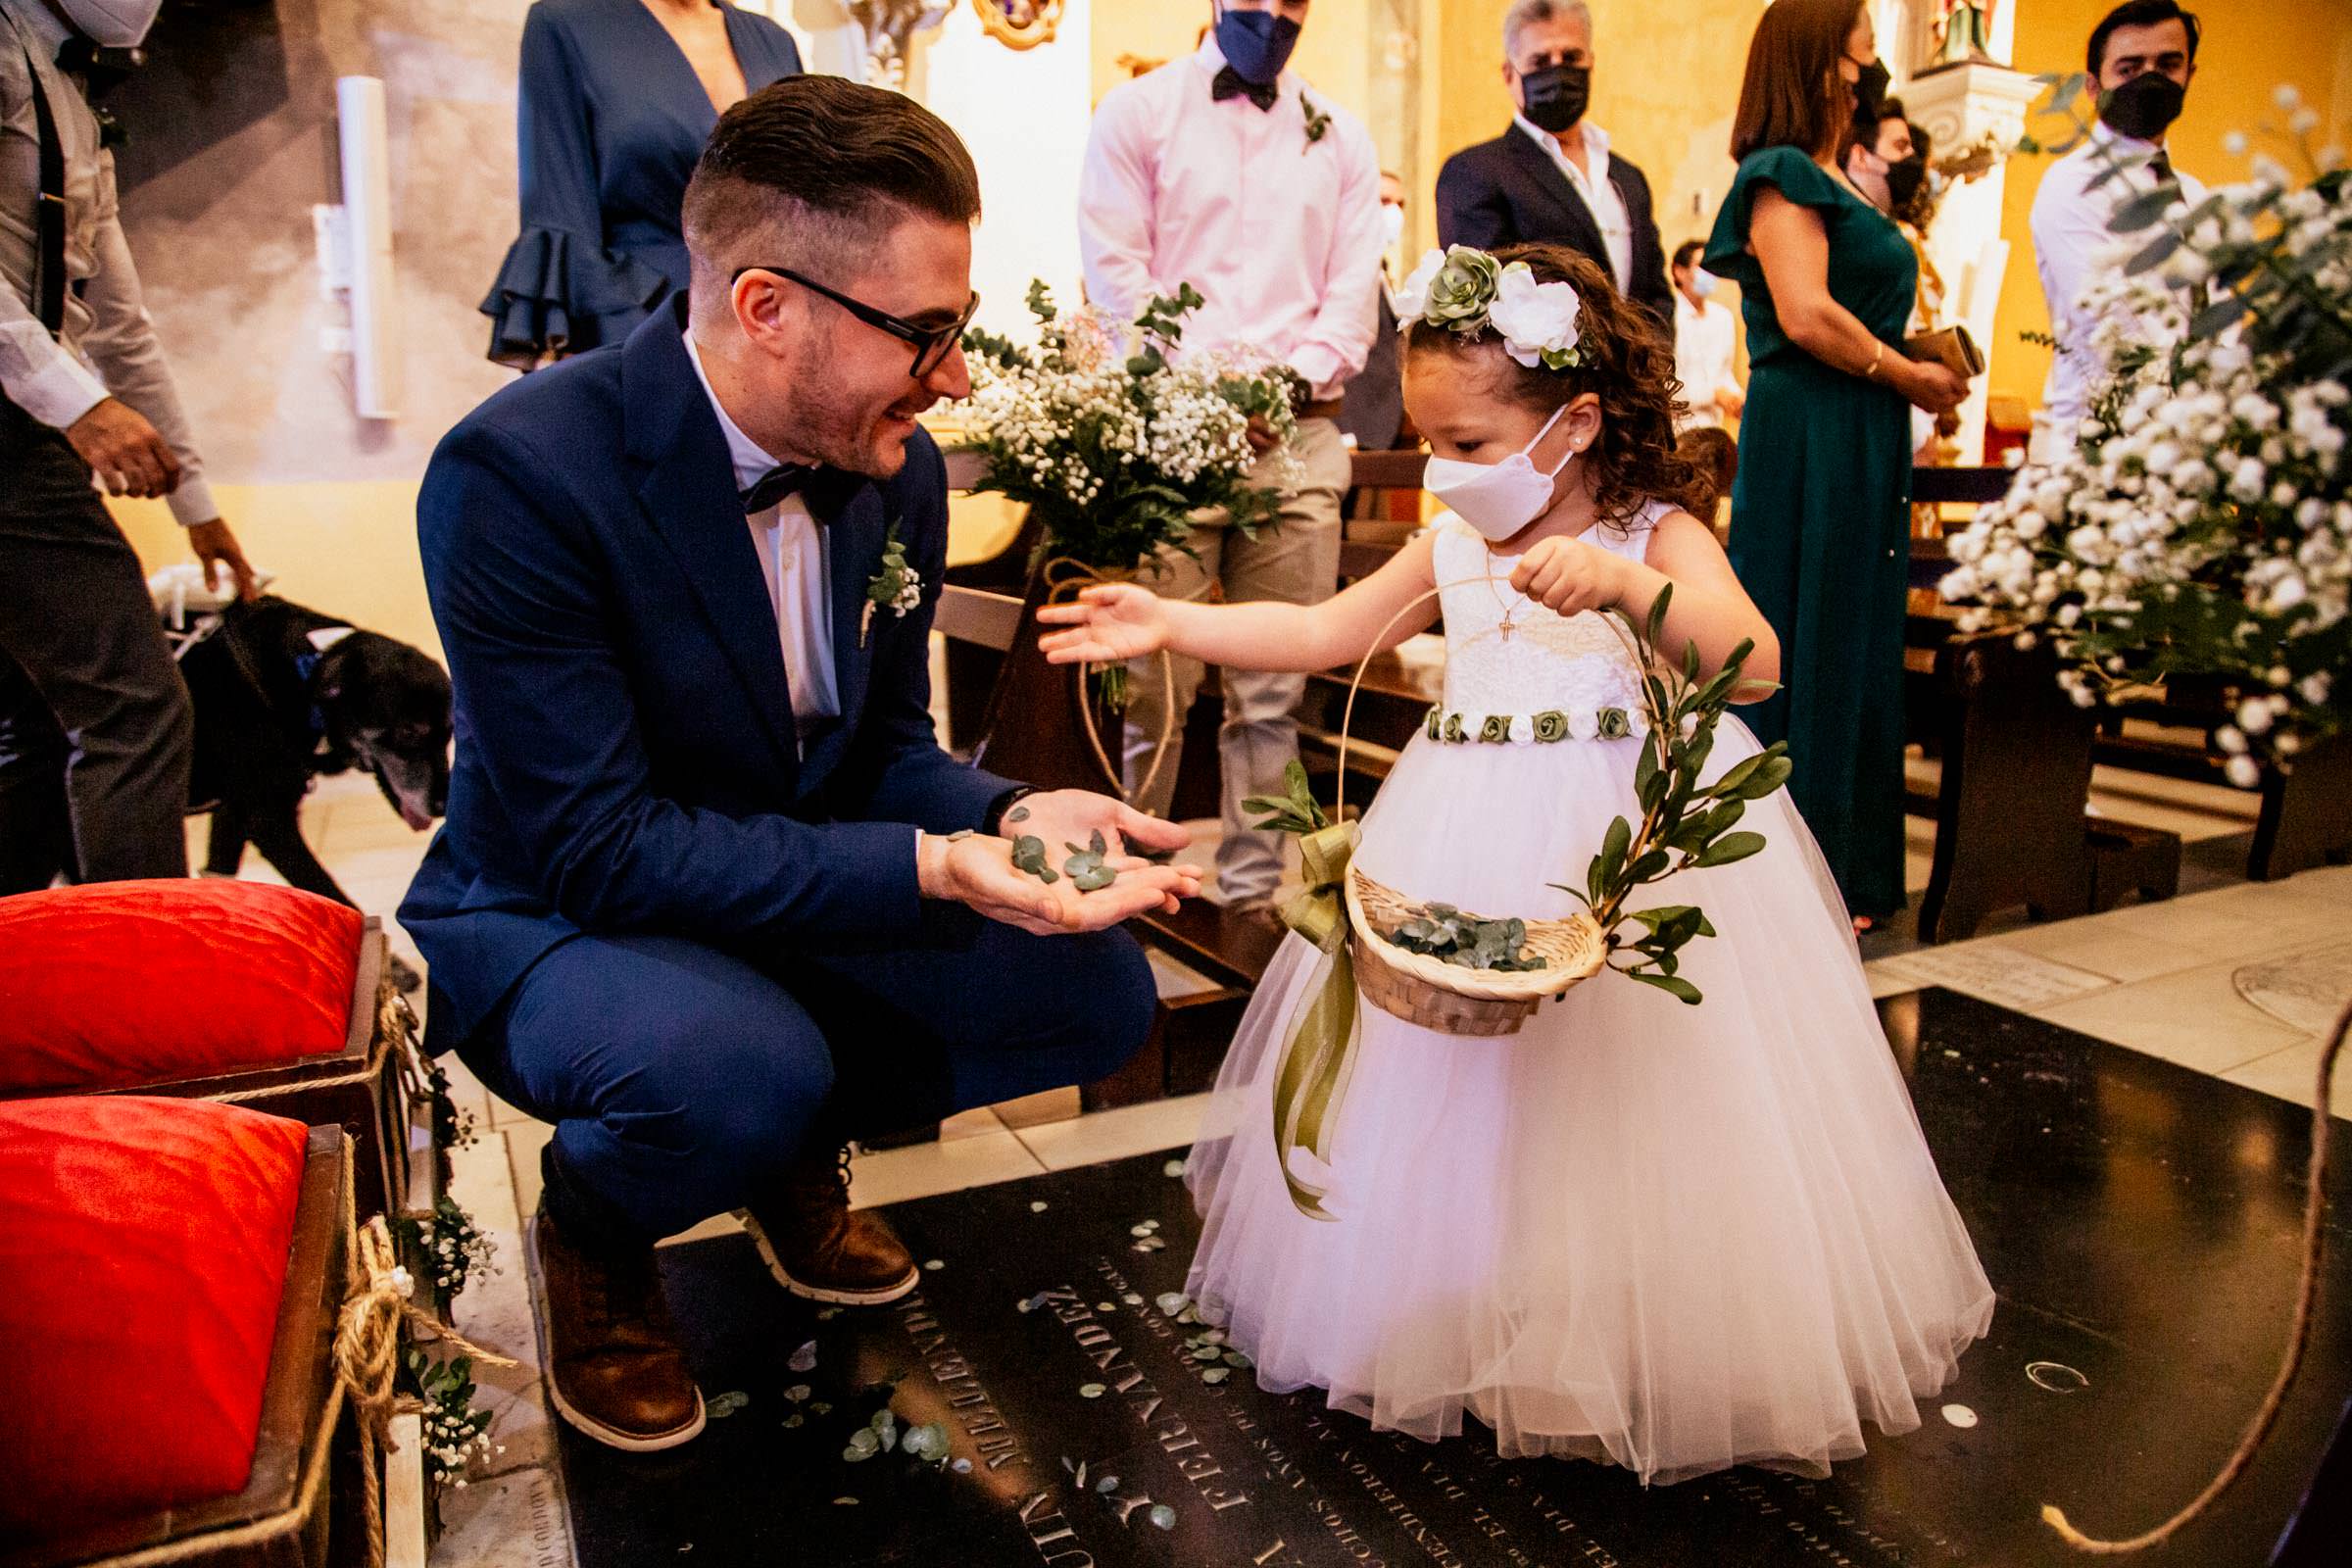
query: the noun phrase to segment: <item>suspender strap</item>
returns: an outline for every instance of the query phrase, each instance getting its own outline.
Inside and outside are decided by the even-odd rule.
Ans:
[[[65,158],[54,116],[36,65],[27,49],[24,54],[38,138],[37,251],[33,307],[45,328],[54,336],[62,333],[67,277],[65,255],[67,227]]]

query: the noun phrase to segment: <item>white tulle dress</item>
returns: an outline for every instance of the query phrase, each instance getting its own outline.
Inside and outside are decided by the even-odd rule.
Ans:
[[[1188,1285],[1204,1317],[1227,1326],[1268,1389],[1324,1388],[1330,1406],[1430,1440],[1484,1421],[1504,1455],[1562,1454],[1609,1461],[1660,1483],[1751,1461],[1813,1474],[1864,1450],[1865,1426],[1906,1432],[1990,1320],[1994,1296],[1934,1164],[1873,1006],[1842,902],[1785,791],[1748,808],[1768,848],[1742,862],[1681,874],[1643,903],[1701,905],[1721,935],[1687,947],[1682,972],[1705,993],[1697,1007],[1611,973],[1594,976],[1504,1039],[1449,1038],[1362,1005],[1357,1058],[1321,1184],[1333,1222],[1295,1210],[1275,1160],[1269,1085],[1296,1013],[1326,974],[1322,953],[1294,934],[1285,941],[1239,1030],[1187,1175],[1206,1223]],[[1639,740],[1589,738],[1640,709],[1639,680],[1624,646],[1597,615],[1562,617],[1479,581],[1445,592],[1446,704],[1467,741],[1415,737],[1367,811],[1356,863],[1391,888],[1491,916],[1565,917],[1578,907],[1553,882],[1580,883],[1613,816],[1632,812]],[[1434,567],[1442,585],[1512,566],[1450,516],[1440,524]],[[1594,530],[1590,542],[1639,560],[1665,507],[1653,505],[1628,533]],[[1724,722],[1708,767],[1720,770],[1759,750],[1744,726]],[[1491,715],[1510,739],[1480,742]]]

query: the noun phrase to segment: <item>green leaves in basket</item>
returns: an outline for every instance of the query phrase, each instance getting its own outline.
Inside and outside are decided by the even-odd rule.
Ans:
[[[1433,904],[1384,937],[1394,946],[1465,968],[1510,972],[1526,972],[1544,968],[1542,961],[1525,955],[1526,923],[1520,919],[1481,919],[1445,904]]]
[[[1282,797],[1253,797],[1244,800],[1245,812],[1261,813],[1261,818],[1252,824],[1257,830],[1285,832],[1305,836],[1329,826],[1329,818],[1313,796],[1302,764],[1295,759],[1285,768],[1286,795]]]
[[[1588,868],[1584,888],[1553,884],[1585,903],[1612,952],[1631,960],[1611,963],[1621,973],[1695,1005],[1702,993],[1678,974],[1681,951],[1692,940],[1717,934],[1699,907],[1686,904],[1629,911],[1625,905],[1636,890],[1679,871],[1732,864],[1763,850],[1764,835],[1738,827],[1747,805],[1785,786],[1791,769],[1782,742],[1733,765],[1711,783],[1701,783],[1720,720],[1735,695],[1757,686],[1743,677],[1752,643],[1741,642],[1714,674],[1702,680],[1698,647],[1687,643],[1679,662],[1661,662],[1658,652],[1673,589],[1666,587],[1640,620],[1622,610],[1615,612],[1639,651],[1649,728],[1634,779],[1641,819],[1615,818]]]

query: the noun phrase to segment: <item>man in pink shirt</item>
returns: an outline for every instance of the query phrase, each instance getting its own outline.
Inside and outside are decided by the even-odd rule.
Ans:
[[[1126,318],[1188,282],[1206,299],[1184,327],[1186,349],[1255,348],[1298,373],[1299,479],[1285,497],[1280,525],[1249,538],[1212,518],[1155,566],[1151,585],[1164,594],[1191,596],[1219,581],[1226,599],[1315,603],[1334,592],[1349,460],[1334,418],[1343,387],[1363,366],[1377,329],[1379,269],[1385,244],[1377,149],[1353,116],[1284,69],[1309,10],[1309,0],[1221,0],[1200,51],[1111,90],[1096,113],[1081,181],[1079,224],[1089,301]],[[1297,756],[1296,711],[1304,676],[1225,670],[1221,747],[1225,834],[1218,858],[1218,902],[1233,910],[1269,909],[1284,867],[1279,836],[1249,829],[1240,803],[1250,795],[1280,795],[1284,765]],[[1135,668],[1125,757],[1131,784],[1148,768],[1171,702],[1178,735],[1204,670],[1197,662],[1176,659],[1172,690],[1162,686],[1157,660]],[[1165,812],[1179,758],[1171,752],[1139,808]]]

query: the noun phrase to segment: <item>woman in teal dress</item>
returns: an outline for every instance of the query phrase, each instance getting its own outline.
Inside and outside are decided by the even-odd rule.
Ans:
[[[1735,485],[1730,554],[1740,580],[1781,638],[1784,690],[1742,713],[1761,741],[1788,740],[1794,768],[1789,791],[1820,845],[1859,929],[1904,907],[1902,653],[1908,567],[1909,403],[1936,413],[1959,404],[1967,384],[1947,369],[1908,361],[1899,346],[1916,292],[1916,257],[1900,230],[1848,183],[1837,167],[1860,98],[1884,90],[1870,15],[1853,0],[1780,0],[1765,13],[1752,43],[1732,146],[1740,166],[1702,258],[1707,270],[1740,285],[1751,369]]]

